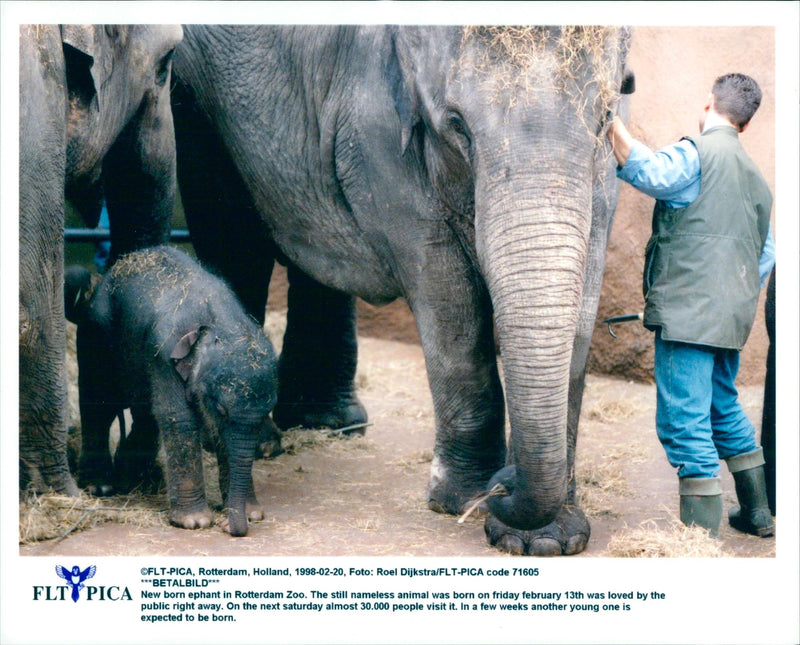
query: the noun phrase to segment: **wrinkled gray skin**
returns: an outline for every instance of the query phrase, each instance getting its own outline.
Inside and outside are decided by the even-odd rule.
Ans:
[[[510,552],[538,555],[581,552],[591,532],[583,512],[575,506],[574,453],[585,365],[604,265],[604,250],[618,191],[604,134],[609,111],[593,101],[597,91],[588,62],[576,70],[576,79],[556,88],[551,56],[503,84],[505,58],[492,53],[483,71],[474,64],[486,51],[485,39],[464,40],[458,27],[259,27],[185,26],[185,40],[176,52],[173,98],[180,183],[187,219],[198,254],[226,276],[252,315],[262,318],[273,259],[288,263],[290,282],[288,326],[280,362],[279,400],[273,416],[279,425],[348,424],[365,418],[352,384],[356,361],[353,295],[377,304],[404,297],[414,313],[424,351],[436,418],[436,439],[427,500],[431,509],[456,514],[478,493],[500,481],[509,494],[490,498],[486,527],[490,542]],[[622,44],[612,56],[614,112],[622,82],[628,34],[620,32]],[[495,355],[493,316],[501,348],[511,432],[507,449],[504,434],[504,398]],[[583,90],[585,102],[571,100],[577,87]]]
[[[248,519],[264,519],[253,489],[252,461],[264,434],[273,428],[269,415],[277,399],[277,361],[271,343],[253,319],[248,316],[225,283],[201,268],[196,262],[177,249],[161,246],[134,252],[120,258],[98,285],[89,303],[77,314],[80,405],[83,442],[79,468],[81,485],[98,496],[140,485],[154,465],[159,439],[164,448],[167,491],[170,502],[170,522],[184,528],[208,527],[213,519],[206,502],[201,447],[208,444],[217,451],[223,502],[228,509],[227,530],[236,537],[247,534]],[[109,429],[114,418],[130,407],[134,425],[115,453],[113,466],[109,449]]]
[[[169,233],[175,189],[174,135],[169,100],[169,85],[172,51],[183,35],[180,27],[61,25],[27,25],[20,28],[20,233],[19,284],[20,434],[20,489],[41,492],[51,489],[72,495],[79,493],[68,467],[63,279],[63,243],[65,194],[91,227],[98,223],[103,196],[107,199],[114,250],[120,252],[165,241]]]

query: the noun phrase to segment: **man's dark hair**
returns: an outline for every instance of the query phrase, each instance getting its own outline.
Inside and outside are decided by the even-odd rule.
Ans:
[[[717,77],[712,90],[714,97],[714,107],[717,112],[728,119],[741,130],[750,120],[757,110],[761,102],[762,94],[760,87],[754,79],[743,74],[732,73]]]

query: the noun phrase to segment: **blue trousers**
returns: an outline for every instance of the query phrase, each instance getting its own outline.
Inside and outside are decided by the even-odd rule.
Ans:
[[[739,366],[739,351],[662,340],[659,329],[656,333],[654,370],[657,389],[656,429],[658,437],[664,447],[669,462],[678,469],[678,477],[715,477],[720,470],[719,460],[756,450],[755,430],[739,403],[735,382]]]

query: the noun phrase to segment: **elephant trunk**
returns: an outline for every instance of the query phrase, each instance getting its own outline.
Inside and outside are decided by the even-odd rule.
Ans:
[[[589,181],[576,171],[575,176],[539,174],[531,187],[531,162],[515,174],[528,177],[522,190],[507,169],[495,190],[476,191],[476,196],[489,195],[485,200],[476,199],[476,230],[479,259],[491,295],[502,358],[508,413],[511,428],[507,466],[496,474],[489,485],[503,484],[508,494],[489,498],[490,510],[500,521],[516,529],[531,530],[551,523],[566,499],[568,479],[566,430],[571,356],[582,294],[590,225],[591,195]]]
[[[248,520],[246,506],[248,495],[251,489],[253,459],[258,441],[254,438],[244,437],[234,437],[227,440],[227,447],[229,466],[229,477],[227,497],[227,505],[229,532],[231,536],[238,537],[247,535],[248,529]]]

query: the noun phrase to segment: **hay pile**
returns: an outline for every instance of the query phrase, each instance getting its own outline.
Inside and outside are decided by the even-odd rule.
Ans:
[[[32,496],[20,502],[19,511],[19,543],[24,544],[53,539],[60,541],[76,531],[86,530],[108,522],[133,525],[143,527],[168,526],[166,500],[165,496],[147,496],[136,494],[106,498],[94,498],[82,493],[78,498],[55,494]]]
[[[362,428],[367,428],[370,424],[360,424],[339,430],[319,429],[310,429],[294,428],[281,432],[281,448],[284,453],[292,455],[297,454],[305,450],[317,448],[351,450],[370,450],[374,447],[371,438],[357,434],[347,435],[348,430],[356,431]]]
[[[685,526],[678,519],[673,519],[668,529],[660,529],[652,519],[643,523],[640,527],[621,531],[614,535],[609,542],[607,552],[608,557],[658,558],[687,557],[704,558],[730,557],[732,555],[724,551],[720,541],[711,538],[707,530],[696,526],[690,527]]]

